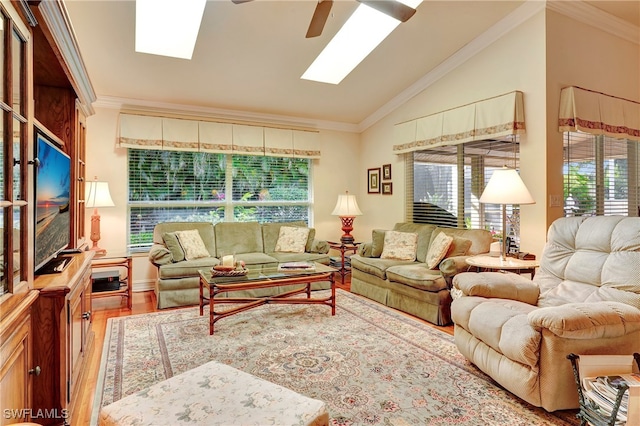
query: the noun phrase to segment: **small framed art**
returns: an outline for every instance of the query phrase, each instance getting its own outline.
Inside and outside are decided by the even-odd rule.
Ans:
[[[384,182],[380,185],[382,185],[382,194],[387,195],[391,195],[392,193],[392,182]]]
[[[380,193],[380,178],[381,168],[369,168],[368,171],[368,193]]]
[[[382,180],[391,180],[391,164],[386,164],[382,166]]]

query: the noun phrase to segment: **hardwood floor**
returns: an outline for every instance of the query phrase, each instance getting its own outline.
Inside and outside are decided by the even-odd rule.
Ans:
[[[157,311],[154,291],[133,292],[133,301],[131,311],[126,308],[126,302],[118,297],[112,297],[92,300],[92,325],[95,335],[93,348],[89,355],[87,369],[80,387],[81,391],[77,417],[73,423],[79,425],[89,425],[92,413],[92,408],[97,382],[107,322],[108,318],[148,313]],[[422,321],[426,324],[449,334],[453,334],[453,326],[438,326]],[[350,292],[350,283],[347,277],[345,284],[337,283],[337,287]]]

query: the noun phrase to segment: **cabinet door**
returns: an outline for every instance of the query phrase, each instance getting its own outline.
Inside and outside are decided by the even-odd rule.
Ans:
[[[82,323],[82,351],[85,356],[89,349],[87,346],[89,337],[91,332],[92,320],[92,293],[91,274],[91,270],[88,269],[82,279],[82,285],[84,289],[82,293],[83,304]]]
[[[0,336],[2,343],[0,347],[0,389],[9,390],[0,392],[0,405],[2,412],[0,423],[2,425],[28,420],[30,406],[31,408],[29,367],[31,363],[30,354],[31,339],[30,334],[30,314],[26,312],[16,328],[8,331],[8,336]]]
[[[82,293],[78,293],[76,296],[68,300],[69,317],[70,321],[68,337],[69,341],[69,350],[68,357],[69,367],[67,380],[68,380],[67,392],[65,401],[69,404],[73,387],[77,380],[82,366],[83,344],[83,300]]]

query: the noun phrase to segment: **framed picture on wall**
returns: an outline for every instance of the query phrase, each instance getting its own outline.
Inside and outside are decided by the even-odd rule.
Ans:
[[[391,164],[386,164],[382,166],[382,180],[391,180]]]
[[[392,193],[392,182],[383,182],[382,185],[382,194],[387,195],[391,195]]]
[[[381,168],[369,168],[368,171],[368,193],[380,193],[380,178]]]

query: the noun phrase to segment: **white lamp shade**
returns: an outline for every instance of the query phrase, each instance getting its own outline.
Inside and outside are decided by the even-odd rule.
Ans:
[[[339,195],[336,205],[331,215],[344,216],[346,217],[351,216],[363,215],[359,208],[355,196],[347,194]]]
[[[515,169],[511,169],[505,168],[495,170],[483,192],[479,200],[481,203],[502,204],[534,204],[535,201],[519,175]]]
[[[85,207],[89,208],[100,207],[108,207],[115,206],[110,194],[109,189],[108,182],[89,181],[87,184],[85,192]]]

